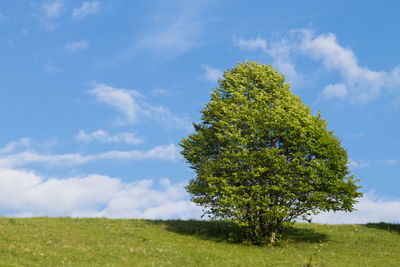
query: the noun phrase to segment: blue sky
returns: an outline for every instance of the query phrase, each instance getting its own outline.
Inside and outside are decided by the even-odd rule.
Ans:
[[[400,20],[397,14],[400,6],[396,1],[387,1],[384,6],[377,1],[289,1],[137,1],[20,0],[0,2],[0,55],[1,59],[0,120],[2,131],[0,138],[0,214],[8,216],[102,216],[124,218],[200,218],[201,210],[190,202],[184,187],[194,174],[180,156],[178,142],[192,131],[191,122],[199,120],[201,110],[225,69],[234,67],[239,62],[248,59],[272,65],[284,74],[292,89],[315,113],[319,110],[347,150],[351,161],[350,166],[365,194],[357,206],[359,211],[351,214],[331,213],[317,215],[314,221],[333,223],[381,221],[400,222],[400,176],[400,141],[398,117],[400,113],[400,39],[398,35]]]

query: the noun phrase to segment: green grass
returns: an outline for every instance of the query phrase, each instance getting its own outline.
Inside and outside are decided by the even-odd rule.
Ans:
[[[172,266],[400,266],[400,226],[393,224],[341,225],[299,224],[285,230],[284,236],[285,242],[279,247],[259,247],[236,243],[230,233],[235,233],[236,227],[230,223],[199,221],[166,221],[107,219],[38,218],[18,219],[0,217],[0,266]]]

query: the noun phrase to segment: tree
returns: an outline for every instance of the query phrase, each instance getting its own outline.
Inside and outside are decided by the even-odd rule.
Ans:
[[[284,76],[269,65],[246,61],[224,72],[223,78],[219,80],[219,87],[213,90],[210,101],[201,112],[201,123],[193,125],[196,132],[181,140],[182,154],[196,174],[186,188],[191,195],[191,200],[204,208],[204,213],[217,218],[231,220],[239,225],[243,231],[245,238],[256,244],[274,243],[283,227],[298,218],[309,220],[311,215],[323,211],[353,211],[356,199],[362,195],[357,189],[356,180],[349,170],[346,150],[342,148],[339,140],[327,127],[327,122],[318,115],[312,115],[309,107],[302,103],[301,98],[291,93],[289,84],[285,82]]]

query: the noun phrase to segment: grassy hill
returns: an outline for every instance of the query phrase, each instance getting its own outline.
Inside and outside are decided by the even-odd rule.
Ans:
[[[164,221],[107,219],[103,218],[89,219],[55,218],[39,218],[17,219],[0,217],[0,266],[172,266],[400,266],[400,226],[392,224],[340,225],[298,224],[284,232],[285,241],[278,247],[259,247],[235,243],[230,233],[235,233],[236,229],[234,225],[228,223],[201,221],[182,221],[176,220]]]

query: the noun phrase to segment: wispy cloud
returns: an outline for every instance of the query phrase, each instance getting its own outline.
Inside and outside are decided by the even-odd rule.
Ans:
[[[366,134],[365,132],[360,132],[358,133],[353,133],[347,135],[350,137],[359,139],[357,138],[361,138],[367,135]]]
[[[141,109],[136,100],[136,98],[141,96],[140,93],[134,90],[128,90],[124,89],[116,88],[103,84],[96,84],[92,89],[87,92],[92,95],[93,95],[98,102],[105,104],[114,108],[119,112],[123,114],[123,118],[119,117],[116,122],[120,125],[130,123],[137,121],[138,113],[140,113]]]
[[[360,160],[356,161],[352,159],[351,158],[349,166],[352,168],[361,168],[368,167],[372,165],[377,165],[389,167],[392,166],[399,164],[399,160],[397,159],[385,159],[367,160]]]
[[[223,75],[223,71],[219,69],[210,67],[211,66],[206,65],[202,65],[203,69],[204,67],[205,72],[203,76],[205,79],[213,82],[217,82],[218,80],[218,79],[222,78]]]
[[[24,217],[41,216],[105,217],[118,218],[132,218],[165,219],[178,218],[183,219],[200,218],[201,210],[188,200],[183,183],[173,184],[165,177],[156,183],[151,180],[141,180],[130,183],[124,182],[120,179],[101,175],[89,175],[81,177],[69,177],[60,179],[42,176],[34,172],[10,169],[0,169],[0,210],[3,215],[7,209],[7,216],[20,216]]]
[[[110,135],[105,131],[100,129],[91,133],[86,133],[85,131],[81,130],[79,131],[75,137],[77,140],[85,143],[89,143],[93,141],[97,141],[103,143],[123,143],[136,145],[137,144],[143,143],[143,139],[138,138],[137,136],[132,133],[121,133],[114,135]]]
[[[15,141],[11,141],[7,143],[4,147],[0,147],[0,159],[6,155],[11,153],[15,153],[25,151],[35,151],[35,148],[40,150],[43,151],[48,151],[50,150],[59,144],[58,140],[54,137],[51,137],[47,139],[39,141],[35,140],[31,140],[31,138],[25,137]]]
[[[323,90],[321,94],[322,97],[326,99],[335,98],[343,99],[348,96],[348,91],[346,85],[344,84],[333,84],[335,85],[329,84]]]
[[[256,38],[252,38],[245,40],[247,39],[241,38],[234,38],[234,40],[233,40],[235,45],[242,49],[253,50],[260,49],[264,52],[267,52],[267,41],[264,39],[258,36]]]
[[[148,103],[143,100],[144,97],[138,92],[134,90],[129,90],[116,88],[103,84],[96,84],[92,89],[87,92],[92,95],[93,95],[98,102],[105,104],[115,109],[123,115],[122,117],[117,117],[115,121],[116,125],[124,125],[137,122],[141,116],[142,117],[159,122],[169,128],[185,129],[190,130],[192,126],[190,122],[185,118],[178,117],[171,112],[167,107],[159,105],[153,105]]]
[[[82,40],[78,41],[70,42],[65,45],[65,49],[72,54],[76,53],[85,49],[89,46],[89,42],[85,40]]]
[[[101,9],[101,3],[98,1],[86,1],[78,8],[74,8],[72,11],[72,18],[77,21],[78,21],[82,20],[88,16],[93,15],[100,13]]]
[[[179,55],[188,51],[196,45],[198,36],[202,27],[201,23],[193,20],[185,15],[180,15],[182,16],[168,25],[164,28],[151,33],[143,37],[138,43],[139,48],[152,51],[157,54],[162,56],[166,56],[170,57]]]
[[[381,160],[377,160],[376,162],[381,165],[388,166],[393,166],[398,164],[399,162],[399,160],[395,159],[385,159]]]
[[[154,95],[163,96],[172,96],[174,94],[174,90],[173,89],[165,88],[156,88],[158,89],[154,89],[150,92]]]
[[[293,81],[299,84],[303,81],[305,76],[297,71],[295,67],[295,63],[296,55],[305,56],[315,61],[323,66],[327,72],[337,72],[340,78],[340,82],[326,85],[320,95],[320,99],[350,99],[355,102],[364,103],[376,98],[380,95],[384,88],[388,92],[393,92],[400,84],[400,66],[395,67],[390,71],[377,71],[373,70],[368,67],[359,65],[356,55],[352,50],[339,44],[335,35],[331,33],[325,34],[317,35],[311,30],[303,29],[291,31],[287,34],[282,34],[276,39],[270,42],[260,37],[253,39],[234,39],[234,43],[239,47],[243,49],[258,49],[272,57],[273,63],[281,72],[287,76],[289,81]]]
[[[353,159],[350,159],[349,167],[353,169],[354,169],[362,168],[367,167],[371,165],[364,160],[358,161],[357,161]]]
[[[155,121],[163,126],[168,129],[184,129],[188,131],[192,131],[192,124],[187,117],[183,117],[177,116],[171,112],[169,108],[161,105],[152,105],[144,102],[142,105],[142,111],[145,117]]]
[[[64,4],[64,1],[60,0],[56,0],[54,1],[50,1],[43,4],[42,7],[44,12],[44,16],[47,18],[56,18],[60,16],[61,15]]]
[[[304,79],[300,73],[296,70],[295,65],[292,61],[291,56],[292,49],[292,45],[284,39],[277,40],[273,41],[268,45],[266,40],[258,36],[258,37],[252,39],[236,38],[235,37],[233,41],[235,45],[242,49],[251,50],[259,50],[263,53],[268,54],[273,60],[272,64],[276,68],[284,75],[286,79],[294,85],[297,86],[302,84]]]
[[[38,13],[36,14],[40,20],[41,23],[49,30],[53,30],[57,27],[57,23],[54,21],[61,16],[64,10],[64,1],[62,0],[52,0],[54,1],[49,1],[45,2],[39,6],[38,7]]]
[[[4,147],[0,148],[0,154],[5,154],[14,152],[16,149],[21,148],[26,148],[31,147],[31,142],[30,138],[25,137],[23,138],[22,138],[17,141],[12,141],[6,144]]]
[[[202,42],[201,38],[205,28],[206,6],[210,4],[210,1],[173,1],[161,2],[157,5],[157,9],[153,11],[152,19],[145,26],[147,30],[146,33],[138,37],[135,36],[134,40],[130,46],[118,53],[112,61],[113,64],[123,61],[128,60],[145,52],[159,63],[163,63],[186,53],[197,47],[201,46]],[[171,9],[172,5],[176,8]]]
[[[179,156],[179,148],[173,144],[165,145],[157,146],[146,151],[136,150],[120,151],[116,150],[108,151],[97,154],[83,155],[79,153],[63,154],[44,154],[38,153],[32,150],[30,151],[25,151],[17,153],[9,154],[0,157],[0,168],[10,168],[30,165],[31,164],[44,164],[48,166],[70,166],[86,164],[87,163],[102,160],[160,160],[175,161]]]
[[[44,71],[47,73],[54,73],[52,74],[63,72],[63,69],[55,65],[50,62],[47,62],[44,67]]]

